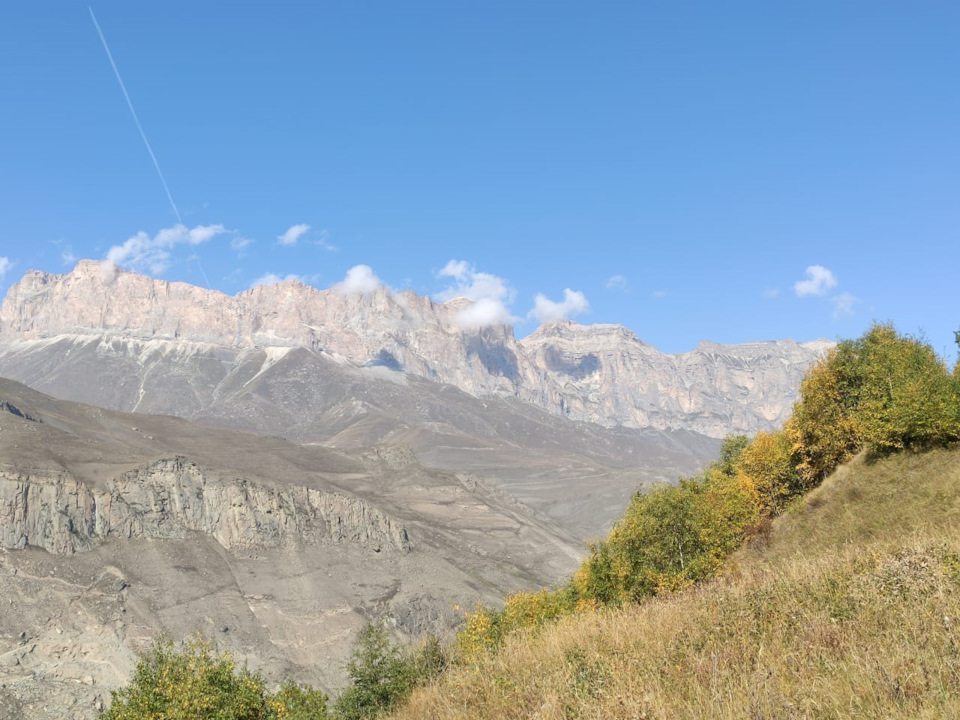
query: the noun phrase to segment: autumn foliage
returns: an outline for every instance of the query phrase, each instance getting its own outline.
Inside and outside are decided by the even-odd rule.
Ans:
[[[327,698],[322,692],[286,682],[276,693],[268,692],[263,679],[243,666],[239,666],[229,653],[218,650],[209,642],[196,637],[190,640],[178,648],[168,639],[162,638],[155,641],[151,651],[140,655],[131,683],[113,693],[111,707],[101,715],[102,720],[325,720]]]
[[[469,613],[459,639],[461,658],[468,659],[497,647],[506,634],[520,628],[535,628],[549,620],[580,609],[622,605],[684,588],[719,573],[725,561],[748,538],[762,533],[768,522],[824,479],[833,469],[864,450],[871,456],[950,445],[960,441],[960,378],[923,340],[898,334],[891,325],[877,324],[857,340],[843,341],[806,374],[791,417],[782,429],[757,433],[752,439],[735,435],[724,440],[718,460],[696,477],[638,492],[606,538],[591,545],[589,554],[571,580],[559,589],[519,593],[507,599],[503,611],[480,607]]]

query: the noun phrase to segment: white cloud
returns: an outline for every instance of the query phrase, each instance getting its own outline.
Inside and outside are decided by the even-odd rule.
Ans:
[[[480,298],[458,312],[454,317],[454,323],[459,327],[469,329],[482,328],[494,325],[508,324],[517,319],[509,311],[503,302],[489,298]]]
[[[230,248],[236,251],[241,251],[255,242],[252,238],[241,236],[234,236],[230,242]]]
[[[660,299],[664,298],[668,296],[668,292],[663,290],[653,290],[650,296],[656,299]]]
[[[294,274],[289,274],[284,277],[273,273],[267,273],[253,280],[249,286],[251,289],[258,286],[262,286],[271,285],[287,281],[295,280],[301,282],[306,283],[305,277]]]
[[[849,317],[854,315],[854,305],[860,301],[860,299],[848,292],[843,292],[829,298],[834,307],[833,316],[835,320],[841,317]]]
[[[451,259],[437,274],[437,277],[452,277],[462,282],[465,281],[472,269],[470,264],[466,261],[459,261]]]
[[[293,225],[287,229],[284,233],[277,238],[279,244],[285,246],[290,246],[295,245],[299,238],[309,231],[311,226],[310,225],[301,223]]]
[[[161,273],[169,267],[171,249],[178,245],[187,245],[196,246],[228,231],[221,224],[194,227],[189,229],[181,223],[170,228],[161,229],[153,238],[142,231],[127,239],[123,244],[112,246],[107,252],[104,264],[105,275],[113,276],[113,268],[122,267],[142,272],[147,271],[154,274]]]
[[[542,322],[553,320],[565,319],[571,316],[589,311],[589,304],[584,293],[566,288],[564,292],[564,299],[560,302],[552,301],[540,292],[535,297],[535,304],[529,315]]]
[[[436,301],[445,302],[455,297],[465,297],[474,303],[462,309],[454,316],[454,323],[461,327],[470,328],[477,328],[512,322],[517,319],[511,313],[508,306],[514,300],[515,292],[504,279],[489,273],[476,271],[473,265],[464,260],[450,260],[437,274],[437,278],[452,278],[454,283],[433,296]]]
[[[511,303],[515,296],[515,292],[504,279],[492,274],[484,272],[477,272],[473,266],[465,261],[450,260],[437,274],[438,279],[448,277],[454,279],[455,283],[434,296],[436,300],[443,302],[458,296],[477,301],[484,299],[498,300],[504,303]]]
[[[797,296],[800,297],[811,295],[818,296],[822,296],[837,285],[837,280],[833,273],[828,269],[820,265],[813,265],[806,268],[806,279],[799,281],[794,284],[794,290]]]
[[[368,294],[374,292],[382,283],[373,271],[370,266],[361,264],[353,267],[348,270],[344,279],[331,287],[341,295],[346,295],[355,293]]]
[[[330,231],[326,229],[321,229],[318,234],[314,244],[330,252],[334,252],[338,249],[335,245],[331,243],[331,235]]]
[[[62,264],[67,266],[76,264],[77,258],[72,251],[72,249],[69,245],[68,247],[61,251],[61,260]]]
[[[622,291],[627,289],[628,285],[627,279],[623,275],[617,274],[607,278],[604,284],[607,289]]]
[[[764,298],[773,299],[779,297],[779,288],[773,287],[769,287],[764,290],[762,294]]]
[[[0,279],[2,279],[11,268],[12,268],[13,264],[7,257],[0,257]]]

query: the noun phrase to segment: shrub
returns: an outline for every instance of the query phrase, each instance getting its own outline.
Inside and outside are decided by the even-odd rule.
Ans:
[[[361,632],[347,669],[352,682],[337,699],[334,707],[336,720],[360,720],[377,717],[391,710],[404,701],[416,686],[440,674],[446,665],[446,657],[438,640],[432,636],[419,646],[404,652],[397,646],[391,643],[383,626],[369,623]]]
[[[844,357],[835,348],[825,359],[809,370],[801,383],[799,391],[800,399],[794,406],[789,429],[793,451],[797,453],[796,469],[806,487],[816,485],[837,466],[854,456],[862,445],[861,431],[850,413],[855,381]]]
[[[479,605],[466,614],[464,625],[458,633],[456,641],[458,660],[468,662],[485,653],[496,649],[507,634],[522,628],[533,628],[572,612],[576,605],[576,598],[569,585],[556,590],[542,589],[532,592],[522,591],[514,593],[507,597],[502,611]]]
[[[858,392],[854,399],[853,415],[861,428],[863,439],[876,454],[883,454],[902,449],[925,449],[960,439],[960,399],[945,364],[928,344],[916,338],[899,336],[891,325],[876,325],[861,338],[841,344],[841,348],[858,375]]]
[[[574,577],[573,588],[579,597],[615,605],[682,588],[717,572],[726,556],[740,545],[747,529],[759,519],[756,491],[731,473],[744,445],[735,439],[725,447],[735,448],[736,452],[724,457],[699,477],[682,480],[675,486],[660,486],[650,491],[635,494],[622,517],[604,540],[591,546],[590,554]]]
[[[239,667],[229,653],[217,650],[213,644],[200,638],[192,638],[178,650],[168,638],[158,638],[150,651],[139,657],[132,680],[126,687],[113,691],[111,707],[101,715],[102,720],[309,720],[326,720],[326,697],[322,692],[289,684],[284,685],[276,695],[269,695],[261,677],[244,667]]]
[[[788,501],[801,493],[804,488],[803,478],[796,469],[791,436],[791,426],[786,429],[772,432],[759,432],[740,454],[734,468],[740,482],[756,491],[760,514],[769,516],[777,514],[782,511]]]

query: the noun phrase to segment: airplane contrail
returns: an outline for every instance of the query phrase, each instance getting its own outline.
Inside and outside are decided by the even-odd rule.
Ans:
[[[117,80],[140,135],[148,152],[179,224],[183,225],[182,219],[159,164],[140,122],[113,57],[105,37],[95,16],[92,6],[88,5],[91,18],[99,36]],[[203,268],[200,258],[196,255],[197,266],[207,286],[210,287],[210,282]]]
[[[118,82],[141,137],[152,160],[174,213],[179,223],[183,224],[179,211],[175,203],[157,159],[147,138],[142,127],[106,40],[93,11],[92,6],[88,5],[88,9]]]

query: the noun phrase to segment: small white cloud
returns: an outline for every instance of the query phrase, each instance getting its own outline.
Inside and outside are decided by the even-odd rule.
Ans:
[[[335,245],[331,243],[331,233],[326,229],[318,231],[316,239],[312,242],[316,245],[328,251],[334,252],[338,249]]]
[[[13,264],[7,257],[0,257],[0,279],[2,279],[11,268],[12,268]]]
[[[608,290],[623,291],[627,289],[628,285],[627,279],[622,275],[616,274],[607,279],[604,284]]]
[[[62,264],[66,266],[74,265],[77,261],[77,257],[73,254],[72,249],[69,245],[66,248],[62,250],[60,255]]]
[[[515,292],[503,278],[486,272],[478,272],[470,262],[459,260],[450,260],[437,274],[437,278],[450,278],[455,282],[433,296],[436,301],[446,302],[456,297],[463,297],[474,302],[460,311],[454,316],[454,324],[464,328],[479,328],[493,325],[510,323],[518,319],[511,314],[508,305],[514,301]]]
[[[794,290],[797,296],[800,297],[811,295],[816,296],[822,296],[837,285],[837,280],[833,273],[828,269],[820,265],[813,265],[806,268],[806,279],[798,281],[794,285]]]
[[[249,286],[251,289],[258,286],[264,286],[277,284],[283,282],[294,280],[305,283],[306,281],[304,277],[294,274],[290,274],[283,276],[273,273],[267,273],[253,280]]]
[[[664,298],[668,296],[668,292],[663,290],[655,290],[651,292],[651,297],[658,299]]]
[[[509,311],[502,301],[489,298],[482,298],[473,302],[468,306],[457,312],[454,318],[454,323],[459,327],[467,329],[478,329],[494,325],[509,324],[517,319]]]
[[[515,296],[515,292],[504,279],[489,273],[476,271],[472,265],[465,261],[450,260],[437,274],[438,279],[448,277],[454,279],[455,283],[433,296],[437,301],[444,302],[458,296],[477,301],[484,299],[491,299],[500,301],[504,303],[511,303]]]
[[[254,243],[254,239],[244,236],[236,236],[231,239],[230,244],[231,249],[237,251],[241,251]]]
[[[833,318],[838,319],[842,317],[849,317],[854,315],[854,305],[860,302],[860,299],[848,292],[843,292],[831,297],[830,300],[834,307]]]
[[[437,277],[441,278],[446,277],[452,277],[462,282],[466,281],[468,274],[472,271],[470,264],[466,261],[459,261],[451,259],[441,270],[437,272]]]
[[[300,237],[310,230],[310,225],[300,223],[302,224],[296,224],[288,228],[284,233],[277,237],[278,244],[285,246],[291,246],[296,244]]]
[[[779,288],[773,287],[769,287],[764,290],[762,294],[764,298],[772,299],[779,297]]]
[[[569,318],[571,316],[589,311],[589,304],[584,293],[566,288],[563,301],[557,302],[551,300],[541,293],[536,294],[534,308],[530,311],[529,316],[542,322]]]
[[[221,224],[194,227],[189,229],[181,223],[170,228],[161,229],[153,238],[142,231],[129,238],[122,244],[113,246],[107,251],[104,263],[105,276],[113,277],[114,273],[109,267],[122,267],[142,272],[148,271],[154,274],[161,273],[169,267],[171,249],[179,244],[196,246],[228,231]]]
[[[344,295],[359,293],[365,295],[374,292],[382,283],[370,266],[361,264],[353,267],[348,270],[344,279],[331,287],[338,293]]]

